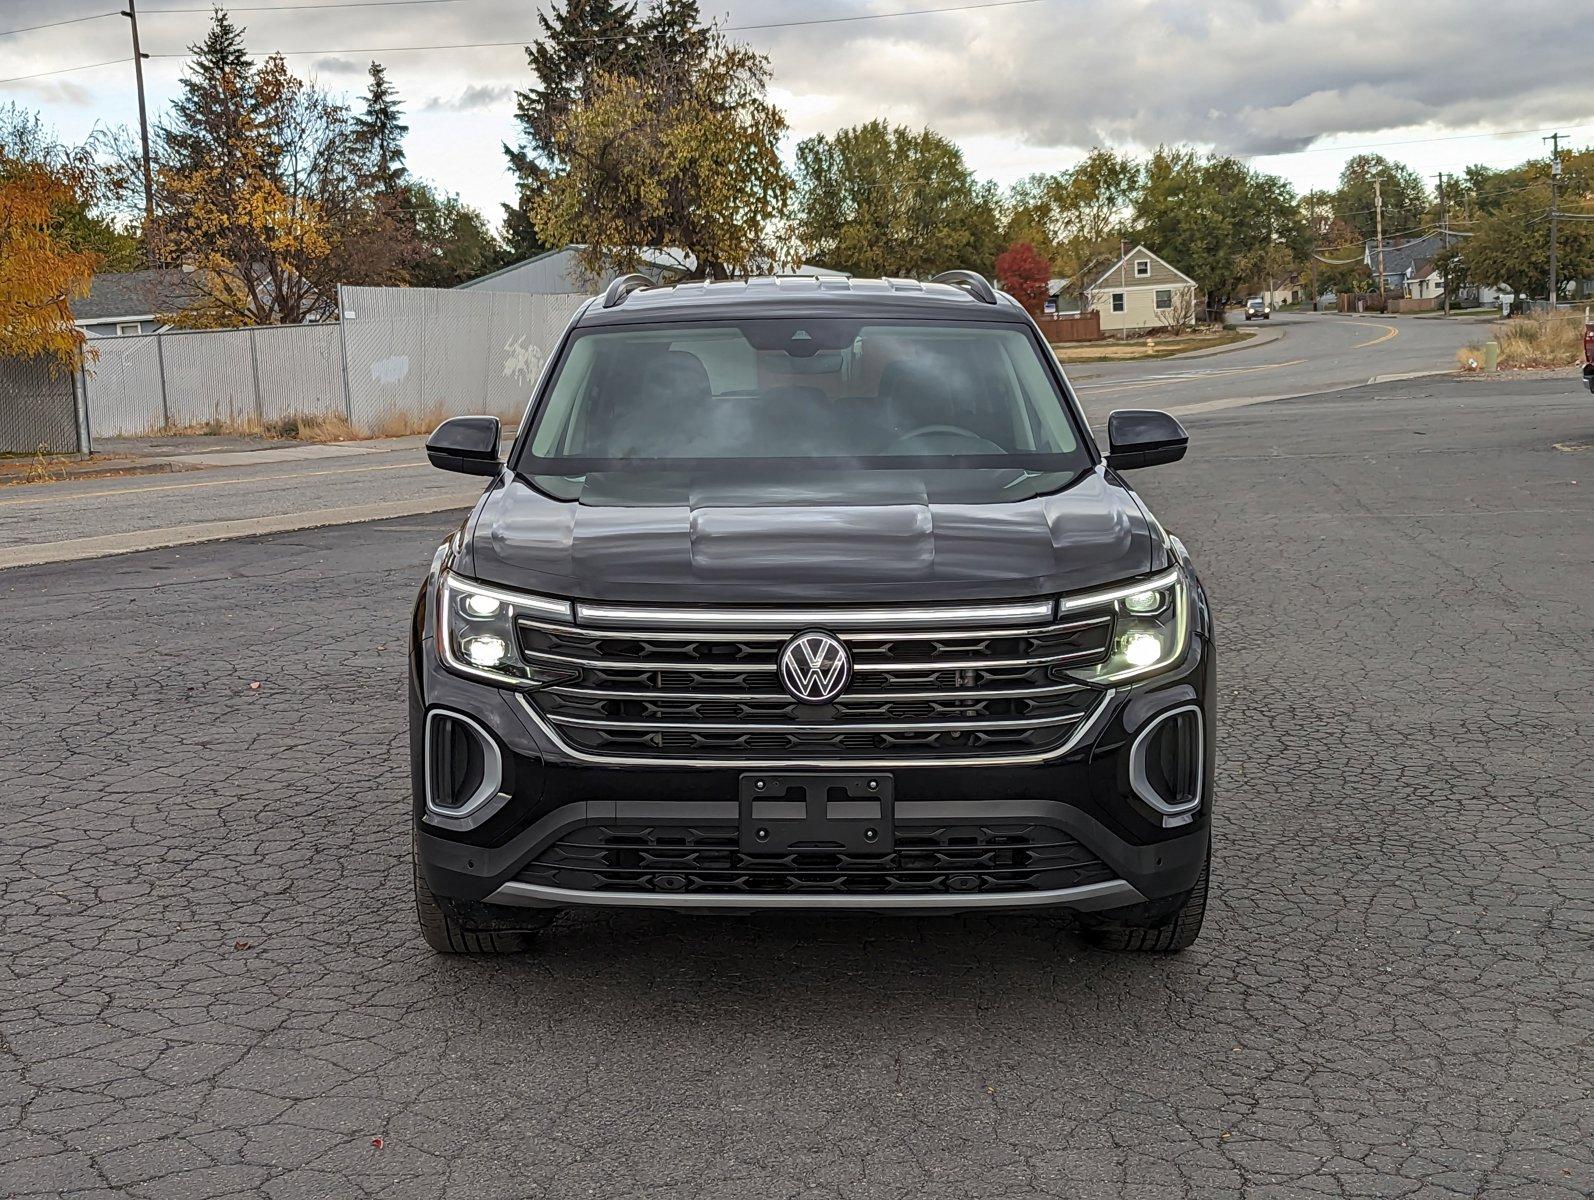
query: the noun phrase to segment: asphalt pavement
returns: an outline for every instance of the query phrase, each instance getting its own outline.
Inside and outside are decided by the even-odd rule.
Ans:
[[[1137,479],[1159,516],[1192,547],[1217,607],[1221,696],[1214,897],[1202,941],[1180,957],[1099,953],[1046,918],[708,917],[618,912],[564,917],[529,957],[471,961],[433,956],[416,935],[409,895],[402,638],[413,587],[452,516],[409,517],[0,572],[0,758],[8,769],[0,863],[0,1195],[11,1197],[529,1198],[1002,1198],[1586,1197],[1594,1192],[1594,909],[1589,747],[1594,731],[1594,402],[1569,379],[1497,383],[1435,378],[1193,415],[1190,458]]]
[[[305,446],[207,455],[208,469],[188,473],[69,481],[0,489],[0,568],[405,515],[424,514],[471,503],[481,491],[481,481],[436,471],[427,464],[418,438],[352,446]],[[1079,364],[1068,372],[1093,423],[1115,408],[1156,406],[1184,417],[1260,403],[1284,396],[1364,384],[1375,378],[1454,369],[1456,349],[1488,331],[1477,319],[1371,318],[1318,314],[1280,314],[1263,326],[1257,343],[1218,353],[1132,363]]]
[[[1265,322],[1239,323],[1256,336],[1256,345],[1241,344],[1220,353],[1207,352],[1161,360],[1081,364],[1066,371],[1092,417],[1117,407],[1152,407],[1186,415],[1248,405],[1294,395],[1315,394],[1387,380],[1456,369],[1456,353],[1462,346],[1488,338],[1491,320],[1477,317],[1356,316],[1335,314],[1278,313]]]

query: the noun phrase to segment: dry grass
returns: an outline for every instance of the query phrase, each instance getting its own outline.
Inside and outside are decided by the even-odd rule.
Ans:
[[[371,438],[391,438],[429,434],[452,414],[438,406],[420,413],[395,412],[379,420],[368,431],[357,428],[341,413],[318,413],[294,414],[261,422],[251,418],[225,418],[218,415],[202,421],[157,427],[140,436],[163,437],[195,437],[204,436],[261,437],[317,443],[326,443]],[[499,415],[508,425],[516,422],[522,413],[517,410]]]
[[[429,434],[450,415],[439,408],[435,408],[427,412],[418,414],[394,413],[376,424],[372,436],[386,438]]]
[[[66,478],[65,462],[59,458],[48,453],[44,445],[40,445],[23,475],[21,482],[30,483],[51,482]]]
[[[202,421],[161,426],[149,431],[146,436],[171,437],[220,436],[245,437],[260,437],[322,443],[351,440],[361,436],[344,415],[337,413],[293,414],[261,422],[251,418],[224,418],[217,415]]]
[[[1584,316],[1581,312],[1551,314],[1545,313],[1498,322],[1494,326],[1494,340],[1499,344],[1499,368],[1506,369],[1552,368],[1575,365],[1582,361]],[[1477,344],[1464,347],[1457,352],[1457,363],[1462,370],[1481,370],[1485,359],[1483,345]]]

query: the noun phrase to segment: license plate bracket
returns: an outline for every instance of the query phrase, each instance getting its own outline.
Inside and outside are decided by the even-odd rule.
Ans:
[[[822,852],[882,853],[894,850],[894,779],[887,773],[836,774],[752,772],[739,776],[740,850],[755,853]]]

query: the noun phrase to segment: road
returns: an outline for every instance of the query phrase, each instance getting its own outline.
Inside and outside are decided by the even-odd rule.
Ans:
[[[1242,406],[1275,397],[1325,392],[1412,373],[1455,370],[1457,349],[1488,336],[1489,320],[1476,318],[1372,317],[1280,312],[1265,322],[1240,323],[1255,334],[1258,342],[1218,353],[1151,361],[1081,364],[1067,371],[1093,419],[1113,407],[1154,407],[1185,414]]]
[[[563,918],[536,955],[494,962],[434,958],[415,936],[409,902],[402,640],[411,589],[450,518],[440,514],[0,572],[0,757],[8,766],[0,860],[1,1196],[34,1198],[510,1198],[1159,1200],[1375,1196],[1574,1199],[1594,1193],[1590,738],[1594,738],[1594,407],[1572,380],[1488,384],[1439,378],[1195,415],[1188,461],[1142,474],[1143,492],[1199,559],[1219,618],[1221,710],[1215,895],[1203,940],[1178,958],[1113,957],[1044,918],[693,917],[618,913]]]
[[[414,438],[380,451],[364,447],[345,457],[282,461],[279,454],[222,456],[250,460],[186,474],[85,480],[0,490],[0,568],[244,535],[427,512],[470,503],[480,492],[480,482],[430,469]],[[1279,396],[1366,383],[1377,376],[1454,368],[1456,349],[1484,332],[1476,321],[1280,314],[1261,331],[1267,342],[1215,355],[1136,363],[1082,364],[1070,372],[1091,420],[1099,423],[1113,407],[1161,407],[1185,416],[1252,404]],[[320,455],[327,448],[306,446],[301,452]]]

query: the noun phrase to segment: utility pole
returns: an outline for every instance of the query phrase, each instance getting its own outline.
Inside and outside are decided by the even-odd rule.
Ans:
[[[1441,253],[1445,254],[1446,264],[1444,283],[1444,301],[1443,310],[1446,317],[1450,315],[1452,260],[1448,253],[1450,245],[1448,223],[1448,213],[1445,189],[1445,172],[1438,172],[1438,190],[1441,213],[1441,238],[1442,248]]]
[[[1550,141],[1552,145],[1552,157],[1550,179],[1550,210],[1549,215],[1550,237],[1549,266],[1549,297],[1550,312],[1554,312],[1558,297],[1558,185],[1561,173],[1561,162],[1559,158],[1559,144],[1562,134],[1556,132],[1540,140]]]
[[[1376,233],[1378,248],[1378,267],[1379,271],[1378,286],[1380,297],[1385,296],[1385,268],[1384,243],[1382,226],[1381,176],[1373,180],[1375,187],[1375,211]]]
[[[135,0],[126,0],[127,8],[120,13],[130,20],[142,153],[142,178],[144,193],[145,220],[143,235],[148,265],[153,268],[157,265],[154,226],[154,203],[149,134],[142,64],[145,55],[141,52]]]

